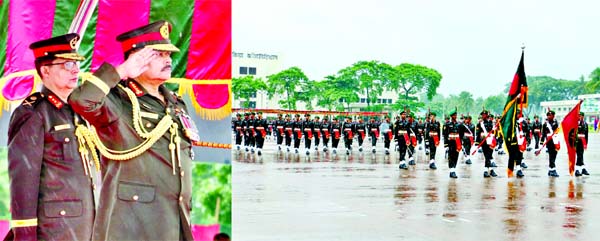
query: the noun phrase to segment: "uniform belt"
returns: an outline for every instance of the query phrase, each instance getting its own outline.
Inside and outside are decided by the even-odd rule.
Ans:
[[[376,131],[378,129],[376,128],[371,128],[371,131]]]
[[[449,136],[449,138],[458,138],[459,136],[459,134],[455,133],[450,133]]]
[[[406,131],[401,130],[397,132],[400,134],[405,134],[408,132]]]
[[[284,129],[286,130],[292,130],[292,128],[288,127],[286,128]]]
[[[357,131],[361,132],[365,132],[364,131],[363,129],[361,129]]]
[[[284,127],[282,126],[277,126],[278,129],[282,129]]]
[[[585,134],[578,134],[578,137],[583,138],[585,138]]]
[[[299,128],[294,128],[294,130],[298,131],[302,130]]]
[[[429,135],[432,136],[437,136],[438,135],[437,132],[429,132]]]
[[[472,137],[473,135],[469,133],[465,133],[464,136],[467,137]]]
[[[309,128],[304,128],[304,131],[311,131],[311,129]]]
[[[255,128],[259,130],[266,129],[264,127],[257,127]]]
[[[320,129],[323,131],[327,131],[329,129],[325,128]]]
[[[339,129],[335,129],[332,131],[336,132],[339,132]]]
[[[536,133],[541,131],[539,130],[541,129],[534,129],[534,133],[535,131]]]
[[[344,131],[351,131],[351,128],[345,128]]]
[[[243,129],[240,127],[236,127],[237,130]]]

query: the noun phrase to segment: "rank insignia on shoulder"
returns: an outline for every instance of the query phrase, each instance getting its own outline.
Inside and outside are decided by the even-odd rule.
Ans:
[[[42,94],[38,92],[31,94],[30,96],[23,100],[22,104],[23,106],[32,107],[41,99],[43,98],[43,94]]]
[[[132,81],[128,81],[128,86],[135,94],[138,97],[142,96],[144,93],[141,88],[138,84]]]

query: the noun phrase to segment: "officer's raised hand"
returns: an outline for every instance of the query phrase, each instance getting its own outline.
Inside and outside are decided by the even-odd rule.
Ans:
[[[116,68],[116,70],[121,78],[122,79],[133,78],[137,77],[144,72],[149,68],[149,63],[157,56],[157,52],[149,47],[144,48],[131,54],[127,60]]]

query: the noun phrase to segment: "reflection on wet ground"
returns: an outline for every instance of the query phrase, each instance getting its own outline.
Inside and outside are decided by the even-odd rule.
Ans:
[[[368,153],[360,154],[356,151],[350,156],[313,153],[308,158],[303,154],[298,155],[277,152],[273,142],[268,142],[262,157],[243,152],[234,151],[233,186],[233,233],[236,240],[451,240],[597,240],[596,232],[600,226],[600,153],[600,135],[592,135],[585,155],[586,165],[592,176],[572,177],[568,175],[566,150],[561,150],[557,159],[559,178],[547,178],[547,155],[543,153],[536,158],[531,152],[525,155],[528,168],[523,179],[506,178],[507,155],[495,156],[499,178],[483,179],[483,160],[477,155],[472,165],[466,165],[463,160],[458,164],[458,179],[448,179],[448,168],[442,152],[437,154],[438,171],[429,170],[423,153],[418,154],[416,166],[410,166],[409,170],[399,170],[397,152],[389,156]]]

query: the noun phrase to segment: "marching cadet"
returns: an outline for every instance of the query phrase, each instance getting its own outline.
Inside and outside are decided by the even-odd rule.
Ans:
[[[299,149],[303,131],[303,122],[300,118],[300,114],[296,114],[295,117],[296,117],[293,123],[294,144],[294,151],[297,155],[299,153],[298,149]]]
[[[357,138],[358,140],[359,152],[362,152],[363,150],[363,142],[365,138],[366,134],[366,124],[362,118],[363,117],[359,117],[358,122],[359,123],[356,123],[355,127],[358,134]]]
[[[479,133],[476,139],[476,145],[480,146],[483,152],[484,157],[485,161],[485,166],[484,177],[496,177],[497,175],[493,168],[492,163],[493,148],[494,149],[496,145],[496,139],[494,135],[495,128],[491,118],[488,117],[489,113],[487,110],[483,110],[480,114],[481,116],[481,120],[478,124],[476,128],[476,133]]]
[[[531,129],[530,122],[529,118],[526,118],[522,116],[521,118],[523,118],[521,122],[523,124],[520,126],[522,133],[523,131],[523,136],[525,139],[525,149],[526,151],[530,151],[532,149],[528,146],[531,142]],[[525,162],[523,153],[522,155],[521,153],[520,158],[521,156],[520,167],[525,169],[528,168],[528,167]]]
[[[252,154],[256,153],[255,152],[256,141],[257,131],[255,128],[256,116],[255,112],[250,112],[250,117],[248,120],[248,129],[250,133],[249,138],[249,144],[251,151]]]
[[[320,125],[321,133],[323,141],[323,149],[322,147],[323,152],[327,152],[328,150],[328,145],[331,134],[331,124],[328,119],[328,117],[324,117],[323,120],[323,121]]]
[[[278,119],[274,122],[275,127],[276,141],[278,147],[278,151],[280,151],[282,150],[282,146],[285,135],[284,130],[286,121],[283,118],[283,114],[279,113],[278,115]]]
[[[415,148],[418,144],[417,140],[419,136],[417,129],[417,122],[414,121],[414,113],[411,112],[408,114],[407,131],[409,135],[410,143],[407,148],[408,148],[409,161],[408,164],[411,165],[415,165],[416,163],[414,160]]]
[[[429,153],[430,157],[429,166],[430,169],[437,169],[436,165],[435,164],[435,159],[437,146],[439,145],[439,139],[441,135],[440,126],[440,122],[436,120],[435,121],[436,113],[432,112],[429,113],[429,118],[426,124],[426,127],[425,132],[427,136],[428,140],[427,140],[429,148]]]
[[[408,127],[409,125],[406,119],[406,113],[407,112],[403,111],[399,114],[401,118],[396,121],[394,125],[394,131],[399,151],[399,163],[400,161],[399,168],[402,169],[408,169],[408,166],[406,164],[405,157],[407,149],[410,144],[408,133]]]
[[[267,136],[268,125],[266,120],[262,118],[263,113],[262,112],[258,112],[258,117],[254,122],[254,127],[256,134],[256,144],[258,157],[262,155],[262,150],[266,136]]]
[[[450,174],[449,173],[450,178],[457,178],[456,172],[456,168],[459,154],[462,148],[462,144],[461,143],[462,137],[459,130],[459,124],[456,119],[457,115],[456,110],[455,110],[451,112],[450,111],[449,115],[451,119],[447,122],[445,128],[444,127],[445,132],[443,133],[444,137],[444,145],[448,151],[448,155]]]
[[[245,152],[247,152],[249,151],[250,139],[250,135],[252,134],[249,128],[249,119],[250,115],[247,111],[245,114],[244,112],[244,119],[242,122],[244,137],[244,144]]]
[[[379,137],[379,123],[376,122],[375,117],[371,117],[370,120],[370,121],[367,126],[368,131],[369,129],[369,134],[371,138],[372,152],[373,154],[376,153],[376,148],[377,140]]]
[[[314,118],[313,125],[314,134],[315,144],[315,151],[318,152],[318,147],[320,143],[321,130],[321,126],[322,124],[319,116],[317,116]]]
[[[442,127],[442,133],[446,133],[447,131],[446,129],[449,124],[450,120],[451,119],[447,116],[445,116],[444,121],[444,125]],[[444,158],[447,159],[448,159],[448,148],[446,144],[444,149],[445,151]]]
[[[94,240],[193,240],[191,225],[192,166],[193,154],[192,145],[200,142],[199,134],[182,98],[170,91],[164,84],[171,76],[171,54],[180,50],[169,41],[171,26],[168,22],[162,20],[135,29],[117,36],[126,60],[116,68],[106,62],[92,75],[81,76],[85,82],[73,91],[69,97],[69,102],[77,113],[81,115],[95,127],[96,132],[87,132],[87,136],[92,135],[95,144],[103,156],[102,188],[96,218],[94,222]]]
[[[337,153],[337,149],[340,139],[340,137],[342,133],[342,125],[337,118],[334,118],[331,126],[332,140],[332,153],[335,154]]]
[[[79,126],[86,128],[82,118],[73,111],[67,100],[70,93],[77,87],[79,68],[78,62],[85,59],[76,52],[76,45],[79,40],[79,35],[72,33],[32,43],[29,47],[34,53],[36,70],[43,83],[42,90],[27,97],[11,116],[8,133],[8,171],[10,186],[10,196],[11,228],[4,240],[91,240],[95,213],[94,188],[94,178],[97,173],[91,160],[95,159],[85,153],[92,150],[78,144],[80,140],[76,135]]]
[[[293,132],[294,123],[291,119],[291,115],[290,114],[286,114],[285,116],[284,129],[285,140],[286,150],[288,153],[290,152],[291,144],[292,139],[294,135]]]
[[[233,126],[235,134],[236,149],[239,151],[241,148],[242,139],[243,133],[243,121],[241,118],[241,114],[237,113],[236,116],[236,120],[233,121]]]
[[[555,177],[560,177],[555,169],[556,166],[555,163],[557,152],[560,148],[560,144],[557,138],[557,134],[555,132],[558,128],[558,122],[554,118],[556,113],[552,110],[547,111],[547,118],[543,128],[542,137],[540,141],[542,142],[546,141],[546,146],[548,151],[549,157],[549,167],[548,176]]]
[[[464,118],[464,122],[460,125],[459,130],[460,133],[462,137],[463,153],[466,159],[465,163],[468,164],[472,164],[470,153],[471,153],[471,147],[474,143],[474,138],[475,126],[471,123],[472,117],[468,115]]]
[[[588,175],[589,174],[585,167],[584,162],[584,150],[587,149],[588,137],[588,125],[584,117],[584,113],[580,112],[579,116],[577,136],[576,145],[576,156],[577,156],[575,172],[575,176]]]
[[[304,138],[305,150],[306,156],[310,155],[311,143],[312,137],[313,139],[314,128],[314,124],[312,120],[310,118],[310,114],[306,112],[305,116],[305,120],[303,122],[303,128],[305,140]]]
[[[349,155],[352,151],[352,143],[354,134],[356,131],[354,123],[352,123],[352,118],[349,116],[347,116],[345,121],[343,125],[344,140],[345,142],[346,154]]]
[[[417,126],[418,138],[419,150],[423,150],[422,149],[424,143],[425,135],[424,130],[425,132],[425,123],[422,118],[419,118],[418,121]]]
[[[494,115],[490,114],[488,118],[492,121],[493,127],[493,131],[491,132],[494,137],[495,141],[495,145],[494,146],[493,151],[495,151],[500,155],[504,153],[503,148],[501,148],[503,143],[503,139],[500,132],[498,130],[499,126],[499,122],[500,123],[498,119],[494,118]],[[493,158],[492,157],[490,166],[494,168],[497,168],[497,166]]]
[[[533,136],[535,140],[535,150],[537,151],[539,148],[539,144],[541,136],[542,130],[542,124],[540,121],[538,116],[536,114],[534,117],[534,121],[532,124],[531,128],[533,131]]]
[[[384,146],[385,154],[388,155],[390,154],[390,144],[393,138],[394,133],[393,129],[394,127],[390,120],[390,116],[385,116],[385,121],[380,124],[379,128],[381,132],[384,136]]]

